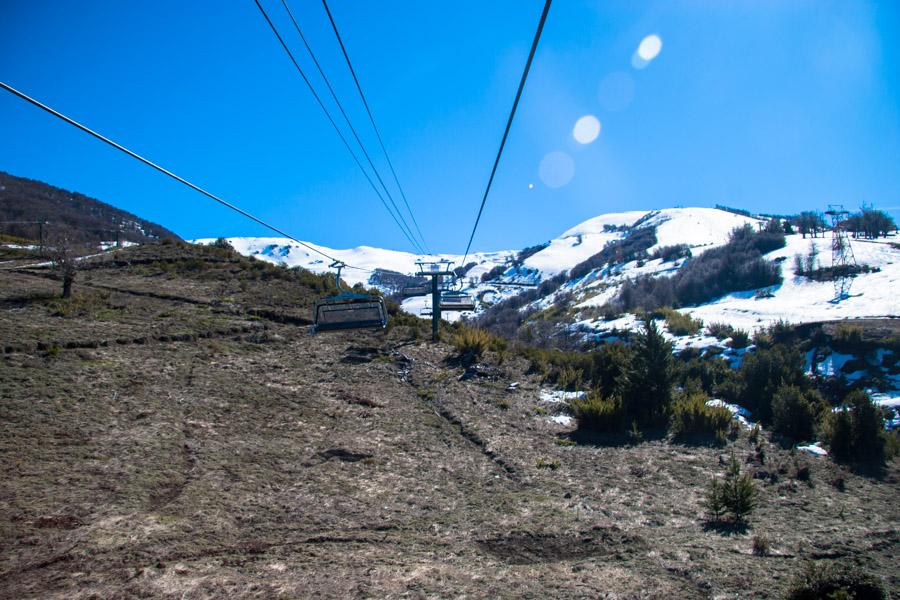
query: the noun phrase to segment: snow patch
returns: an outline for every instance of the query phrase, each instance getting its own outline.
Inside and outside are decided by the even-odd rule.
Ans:
[[[713,399],[706,402],[708,406],[727,408],[732,414],[733,418],[747,428],[751,428],[755,423],[751,421],[752,415],[747,409],[735,404],[728,403],[720,399]]]
[[[818,457],[822,457],[827,456],[828,451],[821,447],[821,442],[814,442],[816,443],[805,445],[797,446],[796,449],[802,452]]]

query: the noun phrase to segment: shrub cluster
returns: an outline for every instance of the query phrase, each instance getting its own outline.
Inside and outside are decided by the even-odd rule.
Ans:
[[[672,306],[676,307],[694,305],[711,300],[731,292],[749,290],[775,285],[782,282],[779,264],[764,259],[763,255],[786,245],[784,233],[766,231],[756,232],[748,225],[731,231],[729,242],[722,246],[708,250],[699,256],[691,259],[671,277],[643,276],[624,282],[616,299],[611,302],[618,311],[640,308],[651,310],[661,306]]]
[[[627,236],[621,239],[608,242],[600,252],[573,267],[568,275],[573,279],[580,279],[592,271],[606,265],[621,264],[637,260],[649,258],[647,250],[657,243],[655,226],[631,229]]]
[[[861,600],[886,600],[890,597],[880,581],[876,578],[860,570],[856,564],[852,566],[825,562],[808,564],[801,573],[795,576],[785,597],[790,600],[848,599]]]
[[[502,352],[506,350],[506,342],[503,338],[493,335],[485,330],[460,324],[450,340],[456,350],[459,358],[465,364],[471,364],[481,360],[486,351],[491,350],[497,352]]]
[[[839,410],[828,415],[824,427],[825,440],[834,459],[841,462],[860,463],[879,463],[885,461],[887,445],[887,435],[884,429],[882,412],[863,390],[854,390],[848,394]]]
[[[692,255],[689,245],[683,243],[667,246],[662,246],[656,249],[650,256],[651,259],[662,259],[663,262],[669,262],[684,258],[690,258]]]
[[[703,321],[698,319],[694,319],[688,314],[683,313],[668,307],[664,307],[653,312],[653,316],[659,316],[664,318],[666,322],[666,327],[671,334],[679,336],[692,335],[699,333],[703,326]]]
[[[683,438],[712,435],[716,441],[723,442],[732,420],[732,415],[729,410],[721,406],[711,406],[707,405],[708,397],[704,392],[687,392],[677,396],[672,405],[671,409],[670,430],[676,438]]]
[[[580,428],[584,430],[601,433],[622,433],[625,429],[626,416],[624,408],[620,399],[614,396],[604,397],[598,392],[592,392],[581,398],[573,400],[570,404],[571,408]]]
[[[828,408],[819,392],[813,389],[803,390],[795,385],[784,385],[777,390],[772,399],[773,426],[775,431],[780,434],[799,441],[813,439],[817,424]]]
[[[719,340],[723,340],[732,336],[734,329],[731,325],[723,322],[712,322],[707,324],[706,329],[708,334]]]

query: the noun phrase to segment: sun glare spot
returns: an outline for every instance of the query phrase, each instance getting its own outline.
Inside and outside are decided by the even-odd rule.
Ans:
[[[528,185],[528,189],[534,189],[534,185],[533,183],[529,183]]]
[[[658,56],[662,48],[662,40],[657,34],[652,34],[647,36],[641,41],[637,50],[632,58],[632,66],[638,69],[643,69],[653,60]]]
[[[547,187],[554,188],[559,188],[569,183],[573,178],[575,171],[575,165],[573,160],[567,153],[560,151],[555,151],[549,153],[543,157],[539,166],[539,176],[541,180]]]
[[[601,123],[594,115],[585,115],[578,119],[575,124],[572,133],[575,140],[582,144],[588,144],[594,141],[599,135],[601,128]]]

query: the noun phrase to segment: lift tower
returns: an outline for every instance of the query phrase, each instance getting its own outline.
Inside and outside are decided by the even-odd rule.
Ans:
[[[431,281],[432,313],[432,340],[437,341],[439,337],[439,326],[441,318],[441,289],[440,285],[444,277],[450,277],[450,267],[453,263],[445,258],[434,262],[416,261],[420,271],[415,275],[418,277],[429,277]]]
[[[832,268],[834,279],[835,298],[831,301],[835,303],[848,298],[852,283],[853,271],[856,264],[855,258],[846,229],[841,225],[849,215],[849,211],[845,210],[842,205],[830,205],[825,214],[831,218],[832,234]]]

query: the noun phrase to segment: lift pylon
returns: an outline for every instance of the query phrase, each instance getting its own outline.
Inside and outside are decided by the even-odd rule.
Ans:
[[[440,284],[444,277],[450,277],[450,267],[453,263],[446,259],[440,259],[442,260],[429,262],[425,261],[416,261],[419,270],[416,274],[417,277],[427,277],[431,279],[432,313],[432,340],[436,342],[439,338],[439,326],[441,318],[441,291]]]

